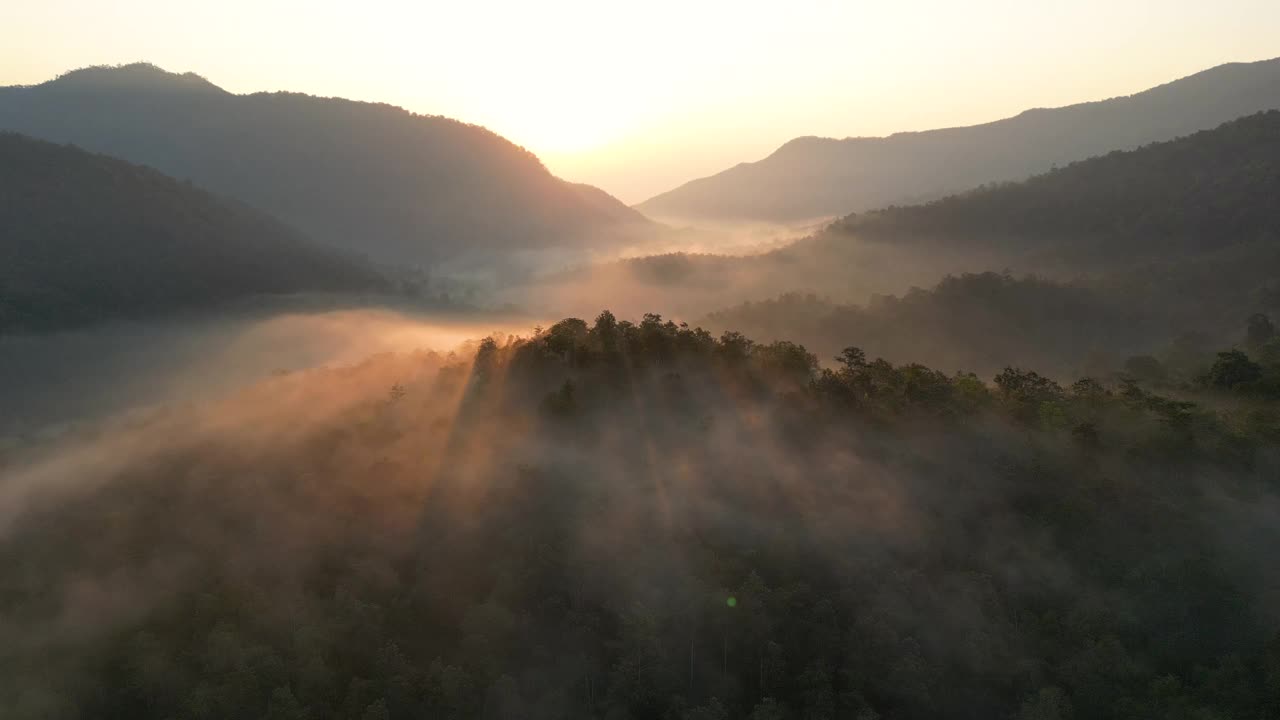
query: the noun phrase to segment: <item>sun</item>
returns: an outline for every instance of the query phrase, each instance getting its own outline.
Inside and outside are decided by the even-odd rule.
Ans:
[[[496,107],[491,128],[538,154],[573,155],[588,153],[614,143],[634,130],[642,115],[614,90],[593,89],[594,82],[572,82],[566,79],[531,88],[521,88],[515,102],[505,101],[500,109]]]
[[[532,112],[518,118],[506,135],[537,154],[558,155],[578,155],[592,152],[608,145],[622,135],[621,123],[615,123],[615,127],[611,127],[602,113],[584,105],[567,111],[559,107],[544,113]]]

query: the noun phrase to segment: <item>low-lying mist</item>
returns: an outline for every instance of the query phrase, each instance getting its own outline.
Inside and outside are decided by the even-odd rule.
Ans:
[[[446,352],[490,334],[502,335],[523,330],[533,324],[526,317],[505,313],[422,311],[381,307],[355,307],[344,309],[294,309],[196,315],[149,321],[119,322],[55,333],[0,336],[0,427],[0,438],[150,405],[189,401],[215,396],[274,373],[351,363],[378,353],[430,349]]]
[[[1201,406],[1140,387],[1081,382],[1066,388],[1032,372],[1010,372],[995,381],[873,361],[851,350],[828,372],[803,347],[708,333],[648,316],[639,322],[567,320],[536,331],[356,311],[274,318],[199,338],[169,387],[190,387],[210,368],[238,364],[242,371],[196,396],[158,388],[152,406],[9,447],[0,459],[0,704],[14,718],[321,717],[350,718],[807,718],[1046,717],[1037,708],[1114,718],[1116,705],[1163,717],[1179,706],[1242,716],[1266,705],[1279,567],[1256,549],[1276,542],[1274,407],[1250,400]]]
[[[494,300],[546,315],[592,315],[602,304],[625,314],[638,316],[656,309],[667,315],[691,321],[744,302],[766,300],[798,289],[830,297],[839,302],[865,302],[874,295],[902,293],[914,286],[930,287],[949,273],[1004,267],[1007,259],[977,252],[949,252],[941,248],[896,247],[885,244],[850,241],[835,248],[809,239],[728,253],[712,243],[708,252],[683,251],[648,255],[586,265],[558,272],[544,273],[498,291]]]

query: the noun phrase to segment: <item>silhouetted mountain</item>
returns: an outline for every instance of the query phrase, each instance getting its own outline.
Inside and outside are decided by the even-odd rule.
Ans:
[[[193,74],[175,75],[145,63],[121,67],[80,69],[38,86],[0,88],[0,127],[59,142],[67,142],[151,166],[251,204],[334,246],[358,250],[380,260],[430,261],[474,250],[500,250],[606,243],[653,227],[643,216],[596,188],[554,178],[534,155],[486,129],[441,117],[415,115],[394,106],[286,93],[231,94]]]
[[[1111,151],[1174,138],[1263,110],[1280,108],[1280,59],[1220,66],[1131,96],[1052,109],[1033,109],[1008,119],[975,126],[896,134],[888,137],[835,139],[811,137],[794,139],[760,162],[744,163],[713,176],[696,180],[644,202],[637,208],[654,217],[792,222],[861,211],[896,203],[922,201],[986,183],[1019,179],[1067,163]]]
[[[310,291],[339,292],[378,289],[385,281],[367,265],[331,249],[308,243],[300,233],[257,211],[221,199],[142,166],[9,133],[0,133],[0,331],[51,329],[105,319],[149,315],[168,310],[197,308],[256,295]]]
[[[818,236],[832,241],[852,234],[860,239],[905,242],[938,241],[950,246],[985,247],[1062,259],[1073,264],[1093,265],[1164,259],[1179,253],[1203,254],[1252,243],[1277,246],[1280,235],[1280,110],[1253,115],[1180,139],[1082,161],[1022,182],[989,186],[922,205],[890,208],[842,219]]]

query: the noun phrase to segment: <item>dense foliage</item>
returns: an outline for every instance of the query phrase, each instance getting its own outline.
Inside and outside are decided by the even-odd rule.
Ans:
[[[258,212],[214,196],[152,170],[107,157],[10,134],[0,133],[0,332],[53,329],[102,319],[151,315],[176,309],[203,307],[260,294],[363,291],[382,287],[380,274],[358,260],[309,243],[295,231]]]
[[[565,182],[551,175],[534,155],[484,128],[441,117],[415,115],[397,107],[291,93],[231,94],[196,76],[171,74],[145,63],[118,67],[84,68],[38,86],[0,88],[0,127],[57,142],[66,142],[142,164],[260,208],[328,244],[365,253],[379,261],[427,261],[482,249],[513,250],[590,241],[598,246],[612,234],[650,229],[643,217],[597,188]]]
[[[1086,287],[1056,283],[1033,276],[1016,278],[1008,274],[989,272],[948,276],[929,290],[914,288],[901,296],[878,296],[866,305],[835,303],[811,293],[788,293],[771,300],[750,302],[710,314],[704,323],[713,328],[735,328],[758,338],[789,338],[828,355],[840,350],[840,338],[856,337],[867,351],[897,361],[926,357],[935,366],[993,374],[1010,362],[1038,367],[1055,375],[1099,366],[1166,341],[1168,329],[1151,320],[1152,313]]]
[[[172,409],[95,432],[71,448],[12,450],[0,463],[14,481],[69,482],[0,515],[0,701],[14,718],[667,718],[684,720],[808,718],[1231,718],[1272,716],[1280,710],[1280,642],[1275,601],[1280,424],[1280,347],[1269,319],[1252,317],[1245,342],[1187,377],[1137,358],[1119,375],[1062,385],[1034,372],[1007,367],[991,383],[914,364],[895,365],[847,347],[828,369],[800,345],[711,334],[650,315],[633,324],[603,313],[592,323],[568,319],[525,339],[485,340],[466,361],[432,355],[380,356],[355,367],[282,375],[209,407]]]

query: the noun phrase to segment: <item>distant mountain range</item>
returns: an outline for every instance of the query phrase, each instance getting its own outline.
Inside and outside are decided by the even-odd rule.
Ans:
[[[0,333],[59,329],[103,320],[152,316],[176,310],[197,309],[261,295],[309,292],[342,293],[384,289],[386,281],[365,262],[306,240],[299,232],[254,209],[217,197],[151,169],[111,158],[10,133],[0,133]]]
[[[896,134],[887,137],[838,139],[805,137],[790,141],[762,161],[741,164],[713,176],[695,180],[636,206],[652,218],[694,221],[760,221],[794,223],[898,204],[929,200],[986,183],[1021,179],[1077,160],[1187,135],[1257,111],[1280,108],[1280,59],[1245,64],[1227,64],[1129,96],[1053,109],[1033,109],[1008,119],[975,126]]]
[[[921,205],[889,208],[845,217],[813,237],[771,254],[738,261],[740,268],[715,268],[716,277],[733,272],[791,276],[810,289],[821,272],[858,276],[867,257],[898,257],[896,264],[914,266],[936,256],[988,258],[988,265],[1053,275],[1065,284],[986,273],[950,278],[929,291],[914,290],[898,299],[881,299],[864,308],[803,295],[784,295],[775,301],[748,303],[711,315],[709,325],[798,341],[829,352],[835,338],[860,340],[870,352],[897,358],[925,355],[955,359],[956,366],[991,370],[998,357],[1050,367],[1059,362],[1078,370],[1089,355],[1107,350],[1127,352],[1144,343],[1167,342],[1181,333],[1237,331],[1252,312],[1280,313],[1280,111],[1267,111],[1179,139],[1078,162],[1025,181],[985,187]],[[695,265],[683,270],[688,283],[697,281]],[[881,271],[889,272],[896,262],[884,261]]]
[[[893,207],[842,218],[819,234],[816,241],[840,243],[846,235],[861,240],[940,243],[952,248],[992,248],[1013,253],[1050,257],[1085,267],[1164,258],[1186,253],[1198,255],[1256,242],[1280,248],[1280,110],[1251,115],[1182,138],[1080,161],[1021,182],[990,185],[922,205]]]
[[[604,244],[627,241],[654,228],[643,216],[597,188],[567,182],[552,175],[534,155],[486,129],[447,118],[417,115],[393,106],[289,93],[232,94],[193,74],[175,74],[147,64],[79,69],[37,86],[0,88],[0,128],[123,158],[245,202],[276,217],[324,243],[389,262],[430,262],[469,253]]]

